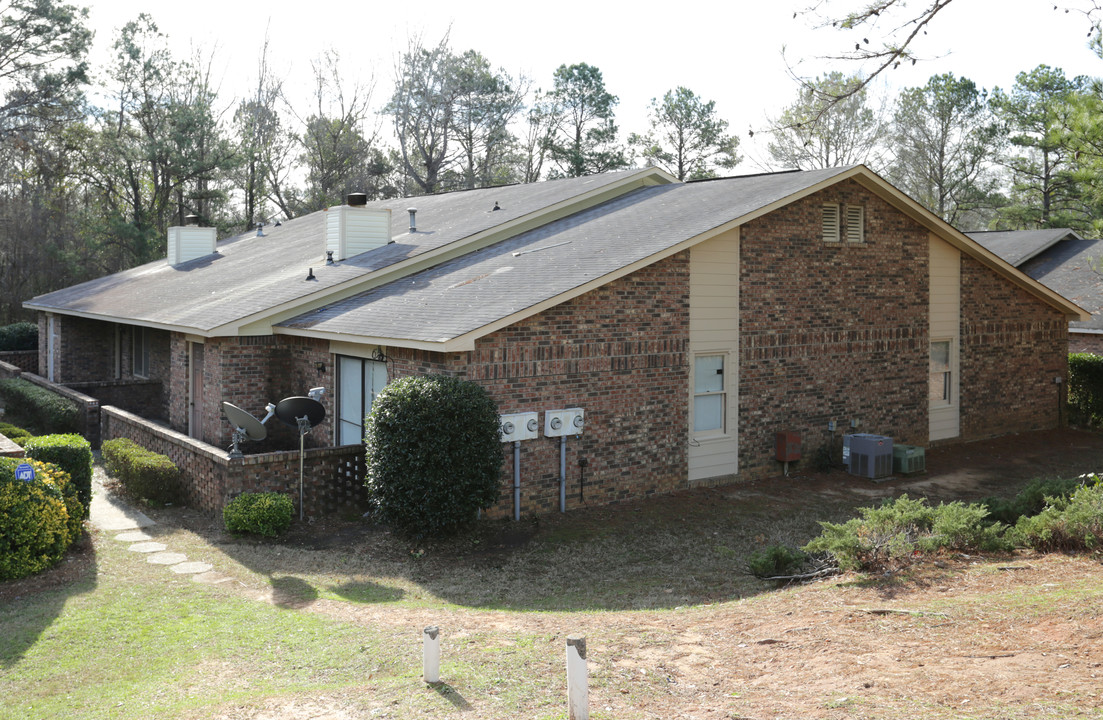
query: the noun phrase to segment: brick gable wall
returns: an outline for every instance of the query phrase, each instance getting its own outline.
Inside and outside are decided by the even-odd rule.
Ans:
[[[746,224],[741,233],[740,357],[739,361],[740,476],[753,477],[781,472],[774,454],[774,433],[791,429],[802,434],[804,463],[811,463],[815,450],[831,441],[837,447],[850,419],[860,420],[859,431],[889,435],[901,442],[927,445],[928,313],[928,235],[926,230],[853,181],[847,181]],[[864,206],[865,243],[824,243],[820,233],[823,203],[849,203]],[[835,419],[838,429],[833,436],[828,431],[828,422]]]
[[[1063,315],[971,258],[962,257],[961,384],[962,420],[962,440],[973,440],[1007,433],[1055,427],[1061,423],[1067,378],[1068,326]],[[1062,383],[1053,382],[1059,376]]]
[[[687,463],[689,254],[681,253],[476,341],[475,351],[448,355],[389,349],[394,376],[437,372],[464,377],[487,388],[503,413],[539,411],[540,438],[521,443],[522,515],[551,512],[559,509],[560,440],[543,436],[544,411],[573,407],[584,408],[586,423],[582,436],[567,439],[567,509],[669,492],[686,486]],[[491,511],[492,516],[510,516],[513,511],[513,446],[503,443],[502,500]],[[578,459],[587,459],[584,472]]]

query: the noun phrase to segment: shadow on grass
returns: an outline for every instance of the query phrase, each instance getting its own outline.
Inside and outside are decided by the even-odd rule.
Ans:
[[[90,536],[85,531],[58,565],[34,576],[20,579],[0,582],[0,646],[0,668],[8,669],[17,664],[59,616],[70,599],[78,595],[93,591],[97,584],[97,565],[95,548]]]
[[[445,682],[438,682],[429,684],[440,696],[452,704],[458,711],[469,711],[473,709],[469,702],[454,688]]]

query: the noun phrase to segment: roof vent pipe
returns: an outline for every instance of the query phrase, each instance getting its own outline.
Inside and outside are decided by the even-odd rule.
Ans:
[[[199,226],[200,216],[194,214],[190,214],[184,217],[184,226]]]
[[[347,205],[354,207],[361,207],[366,206],[368,199],[366,193],[350,193],[347,197]]]
[[[409,216],[409,233],[416,233],[416,215],[417,209],[412,207],[407,209]]]

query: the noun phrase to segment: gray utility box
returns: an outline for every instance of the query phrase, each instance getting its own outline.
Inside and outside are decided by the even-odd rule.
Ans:
[[[850,474],[872,479],[890,476],[893,471],[893,442],[891,437],[860,433],[843,436],[843,462]]]

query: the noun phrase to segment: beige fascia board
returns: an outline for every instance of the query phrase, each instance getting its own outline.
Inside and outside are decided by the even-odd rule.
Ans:
[[[410,349],[437,352],[448,352],[458,349],[452,346],[453,340],[428,341],[398,338],[390,338],[370,336],[356,336],[345,333],[324,332],[294,328],[288,328],[276,327],[273,334],[324,340],[340,345],[370,345],[382,348],[389,347],[400,347]]]
[[[130,318],[125,318],[83,311],[37,305],[28,302],[23,304],[24,309],[51,314],[69,316],[115,324],[135,326],[201,336],[214,338],[215,334],[194,327],[146,321]]]
[[[869,190],[879,195],[899,210],[957,249],[1006,278],[1024,290],[1064,313],[1069,320],[1088,321],[1092,315],[1071,301],[1031,278],[978,243],[863,166],[858,166],[866,172],[856,174],[854,179]]]
[[[211,333],[218,336],[243,334],[254,335],[273,334],[272,326],[298,315],[326,306],[461,256],[598,205],[639,188],[677,183],[677,178],[658,168],[644,168],[618,181],[553,204],[511,221],[502,224],[359,277],[212,329]]]

